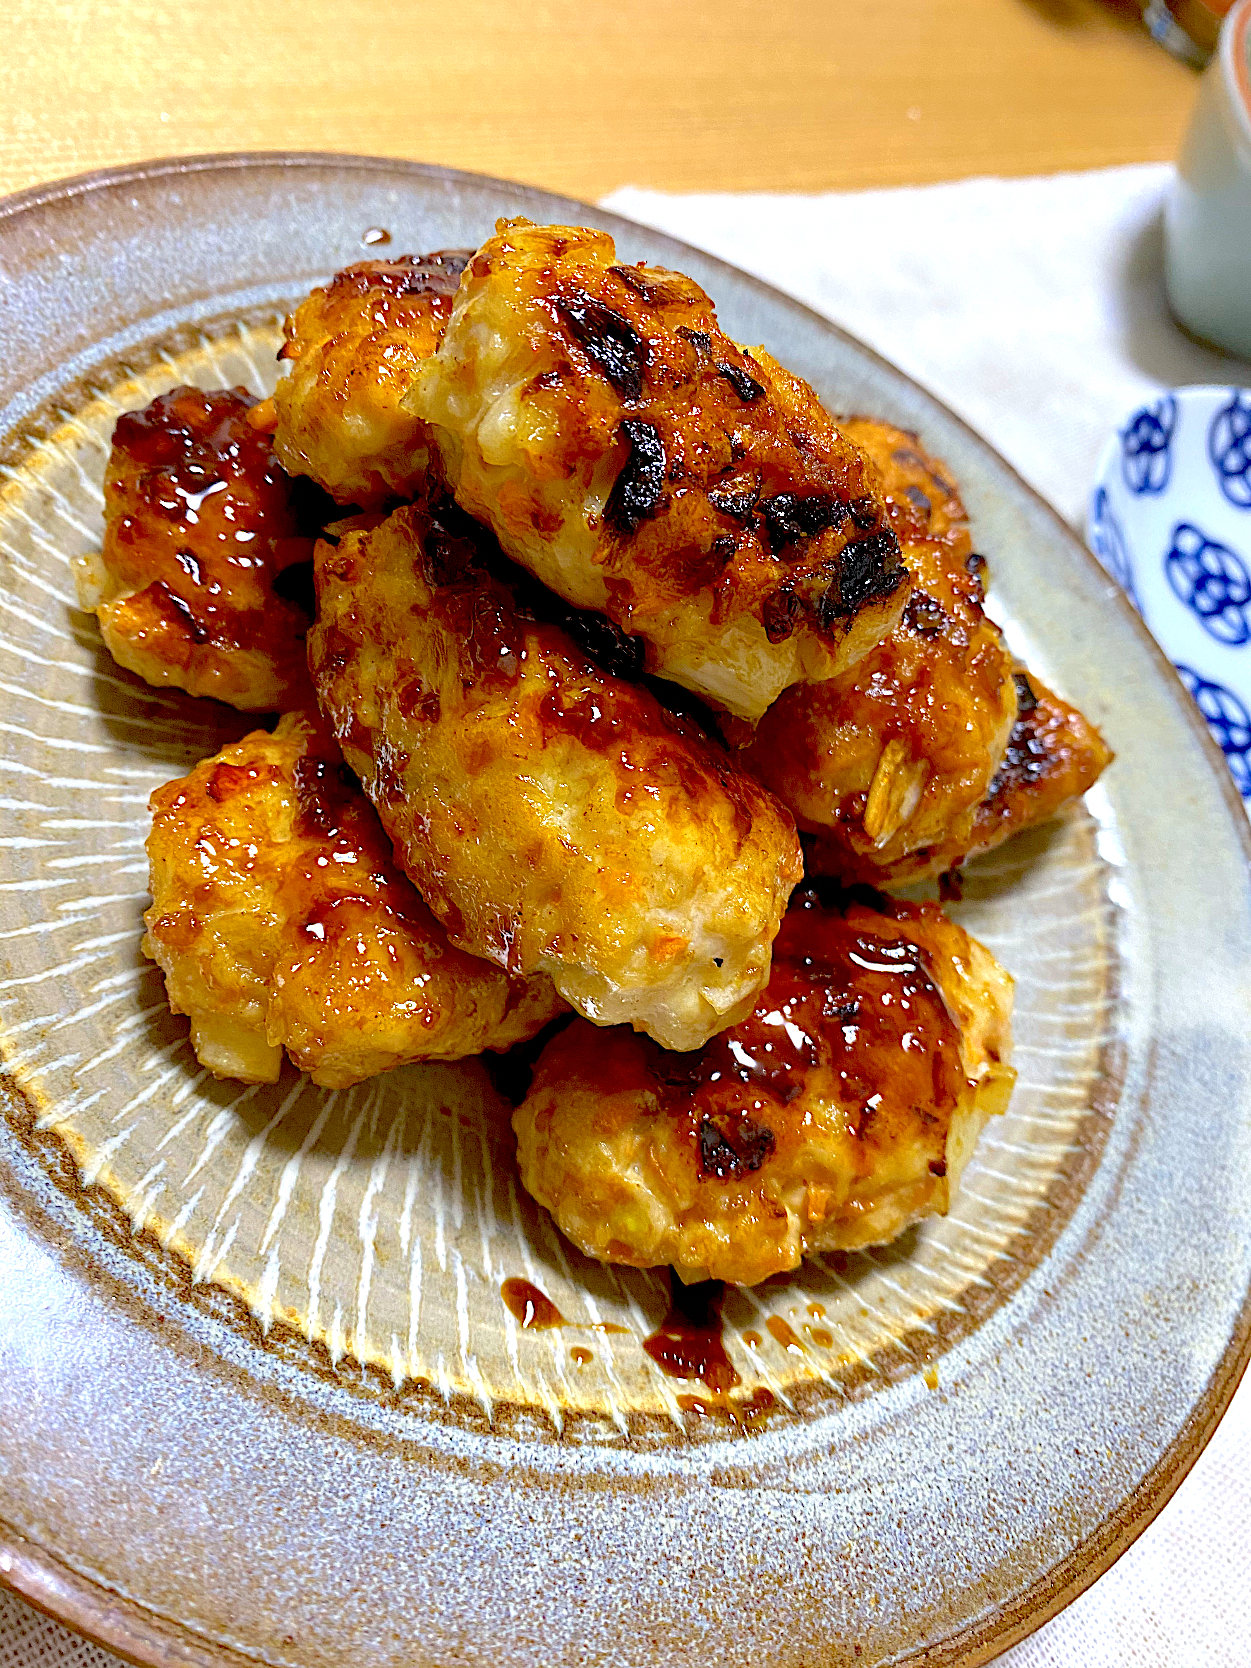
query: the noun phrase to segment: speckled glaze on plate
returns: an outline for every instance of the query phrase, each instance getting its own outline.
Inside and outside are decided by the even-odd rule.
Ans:
[[[1251,941],[1246,825],[1200,720],[1127,606],[1075,539],[980,440],[900,374],[816,316],[733,269],[615,217],[521,187],[408,164],[315,156],[244,156],[159,163],[44,189],[0,207],[0,730],[0,1049],[0,1581],[142,1663],[436,1664],[984,1662],[1068,1601],[1122,1551],[1178,1484],[1225,1408],[1251,1346],[1251,1050],[1245,1038]],[[139,948],[148,791],[250,724],[223,710],[148,689],[113,666],[75,603],[69,563],[99,538],[99,485],[113,415],[180,381],[272,387],[279,321],[289,305],[385,229],[395,251],[474,244],[505,213],[606,225],[625,256],[679,266],[707,286],[733,336],[765,343],[838,409],[871,411],[918,430],[961,480],[1012,646],[1101,724],[1120,757],[1085,805],[973,867],[959,915],[1016,974],[1019,1087],[1008,1114],[987,1131],[952,1214],[880,1253],[820,1262],[726,1303],[727,1344],[748,1393],[769,1388],[777,1406],[749,1428],[687,1410],[640,1348],[665,1309],[664,1282],[580,1259],[517,1188],[508,1134],[474,1067],[412,1068],[335,1097],[296,1078],[244,1093],[203,1078]],[[539,1284],[571,1326],[522,1331],[499,1297],[514,1275]]]

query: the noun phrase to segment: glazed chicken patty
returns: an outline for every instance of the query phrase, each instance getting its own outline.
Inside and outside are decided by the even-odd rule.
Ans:
[[[822,833],[825,868],[869,881],[891,878],[902,858],[924,846],[970,847],[978,809],[1004,753],[1018,708],[1012,661],[997,628],[983,611],[982,558],[973,554],[965,512],[946,466],[923,451],[916,437],[884,423],[860,418],[841,421],[841,430],[865,449],[883,473],[888,512],[913,583],[903,615],[891,634],[850,671],[824,682],[791,686],[762,718],[745,758],[763,782],[791,808],[802,830]]]
[[[1077,709],[1052,692],[1032,673],[1017,671],[1019,712],[1003,757],[976,815],[970,849],[977,852],[991,849],[1024,828],[1046,820],[1093,785],[1114,756],[1095,726]]]
[[[290,473],[310,476],[339,503],[373,510],[389,499],[421,496],[429,460],[429,436],[424,422],[401,409],[400,400],[422,360],[432,354],[441,337],[469,251],[445,251],[429,255],[360,262],[336,274],[328,286],[316,288],[285,323],[286,342],[279,356],[291,369],[275,391],[275,452]]]
[[[601,231],[504,220],[466,268],[442,343],[418,370],[405,406],[430,424],[451,489],[462,506],[493,528],[507,554],[569,603],[603,613],[646,644],[647,669],[752,722],[788,684],[842,672],[889,632],[905,601],[907,578],[873,466],[827,415],[808,386],[729,340],[702,288],[679,273],[618,263],[612,238]]]
[[[530,1090],[513,1117],[522,1183],[581,1251],[602,1260],[642,1267],[671,1264],[687,1282],[713,1278],[748,1285],[796,1267],[805,1255],[886,1242],[929,1213],[945,1213],[986,1118],[1005,1109],[1015,1075],[1009,1064],[1012,981],[987,950],[931,906],[876,900],[825,907],[808,887],[797,894],[775,943],[772,976],[751,1013],[695,1054],[672,1056],[621,1028],[599,1035],[577,1020],[551,1040],[538,1060]]]
[[[844,839],[819,834],[805,837],[806,864],[809,874],[834,876],[845,880],[897,884],[911,883],[954,871],[967,859],[993,849],[1021,831],[1047,821],[1092,787],[1114,756],[1093,724],[1077,709],[1049,690],[1034,674],[1018,669],[1014,675],[1019,709],[1002,757],[968,827],[963,821],[946,838],[896,859],[888,868],[866,862],[858,871]]]
[[[406,1062],[454,1059],[528,1040],[563,1007],[547,977],[513,980],[495,966],[454,948],[393,859],[388,839],[334,742],[315,714],[288,714],[271,735],[258,730],[152,795],[153,828],[147,844],[154,903],[146,914],[145,952],[162,967],[172,1009],[189,1015],[196,1056],[216,1075],[270,1083],[279,1077],[283,1051],[318,1084],[341,1088]]]
[[[689,721],[670,714],[648,690],[603,671],[528,602],[516,583],[492,575],[472,522],[456,533],[428,510],[405,507],[380,524],[373,517],[344,522],[317,548],[315,569],[319,616],[309,640],[310,663],[323,711],[376,807],[407,871],[456,944],[519,975],[546,973],[569,1003],[599,1024],[630,1023],[675,1050],[693,1048],[746,1012],[768,977],[770,947],[802,862],[790,814]]]
[[[154,685],[175,687],[247,710],[269,711],[310,700],[304,644],[309,617],[298,601],[281,593],[286,570],[311,558],[313,541],[297,510],[292,481],[272,456],[269,438],[249,421],[256,402],[242,387],[204,392],[184,385],[117,419],[105,482],[105,534],[101,555],[83,559],[78,572],[80,602],[97,616],[104,642],[118,663]]]

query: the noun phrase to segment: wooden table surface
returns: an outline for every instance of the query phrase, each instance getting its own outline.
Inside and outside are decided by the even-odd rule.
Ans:
[[[1127,0],[767,0],[316,0],[7,0],[0,53],[0,193],[104,165],[166,154],[261,148],[323,149],[401,155],[516,178],[592,199],[623,183],[675,190],[823,190],[913,183],[980,173],[1025,174],[1173,157],[1195,94],[1196,77],[1148,38]]]

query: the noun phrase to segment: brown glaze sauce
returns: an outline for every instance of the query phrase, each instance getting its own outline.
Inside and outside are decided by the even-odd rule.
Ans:
[[[769,1316],[766,1322],[767,1329],[776,1342],[789,1353],[798,1354],[806,1354],[805,1347],[792,1327],[781,1317]]]
[[[353,900],[380,903],[397,918],[427,929],[433,926],[432,916],[415,888],[395,866],[389,842],[373,808],[350,769],[340,759],[309,750],[296,761],[293,774],[297,811],[293,831],[307,846],[291,868],[285,883],[294,915],[299,913],[301,901],[308,914],[305,926],[312,936],[325,940],[328,915],[338,904]]]
[[[726,1353],[722,1332],[721,1307],[724,1294],[723,1284],[717,1280],[684,1286],[677,1278],[671,1278],[672,1294],[671,1307],[659,1328],[644,1341],[643,1351],[671,1377],[703,1381],[713,1392],[726,1392],[740,1384],[740,1377]]]
[[[292,482],[273,457],[269,436],[247,420],[257,401],[243,389],[205,391],[182,386],[158,397],[142,409],[121,414],[115,426],[107,492],[106,556],[125,582],[145,585],[150,608],[193,641],[223,647],[269,648],[306,617],[296,603],[273,594],[273,580],[281,570],[312,557],[311,529],[298,509]]]
[[[908,911],[915,907],[875,897],[872,905],[896,916],[899,936],[881,939],[839,909],[824,907],[813,887],[796,893],[774,945],[772,974],[751,1015],[690,1054],[671,1054],[650,1045],[645,1054],[663,1106],[685,1122],[702,1178],[743,1183],[772,1156],[777,1110],[793,1101],[815,1069],[834,1074],[852,1133],[861,1138],[893,1106],[932,1109],[937,1131],[955,1107],[963,1084],[956,1027],[926,967],[924,952],[908,937]]]
[[[531,1282],[518,1277],[508,1277],[501,1285],[501,1297],[505,1305],[524,1330],[544,1330],[562,1328],[595,1332],[601,1334],[626,1334],[629,1328],[613,1323],[570,1323],[550,1298]],[[586,1361],[592,1359],[590,1352],[583,1351]],[[577,1349],[570,1352],[578,1359]]]
[[[721,1315],[724,1287],[718,1280],[687,1286],[671,1276],[671,1306],[659,1328],[642,1342],[645,1354],[671,1378],[702,1383],[707,1389],[702,1393],[682,1393],[676,1398],[681,1409],[701,1416],[724,1415],[741,1428],[751,1428],[775,1405],[776,1397],[763,1386],[744,1396],[732,1394],[742,1382],[725,1348]],[[552,1300],[529,1280],[511,1276],[501,1284],[501,1298],[522,1329],[534,1331],[566,1328],[604,1333],[627,1333],[629,1328],[605,1322],[580,1327],[567,1321]],[[570,1358],[580,1367],[593,1361],[593,1352],[579,1345],[570,1348]],[[757,1333],[744,1335],[749,1347],[759,1347],[761,1340]]]
[[[327,288],[330,296],[359,295],[380,291],[392,297],[427,296],[442,317],[450,314],[452,301],[471,251],[449,250],[422,256],[406,255],[359,262],[337,273]],[[384,229],[376,228],[361,240],[371,246],[385,245],[391,239]]]
[[[744,1398],[734,1398],[724,1395],[699,1396],[687,1393],[679,1394],[676,1399],[681,1409],[705,1417],[721,1414],[726,1415],[741,1428],[752,1429],[776,1404],[776,1398],[766,1387],[761,1386]]]
[[[565,1326],[565,1318],[553,1302],[536,1286],[522,1278],[510,1277],[501,1285],[501,1296],[506,1306],[524,1330],[545,1330]]]
[[[752,1428],[775,1404],[775,1396],[763,1386],[742,1397],[731,1394],[742,1382],[724,1346],[721,1310],[725,1289],[722,1282],[712,1281],[686,1285],[671,1274],[671,1306],[659,1328],[644,1341],[643,1350],[670,1378],[701,1381],[707,1388],[706,1393],[682,1393],[676,1398],[681,1409],[704,1417],[720,1414],[741,1428]]]

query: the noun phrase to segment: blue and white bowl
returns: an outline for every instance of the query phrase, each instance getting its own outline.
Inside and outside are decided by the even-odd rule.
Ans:
[[[1091,501],[1087,535],[1092,550],[1125,591],[1199,705],[1251,811],[1251,388],[1181,387],[1131,414],[1104,451]]]

